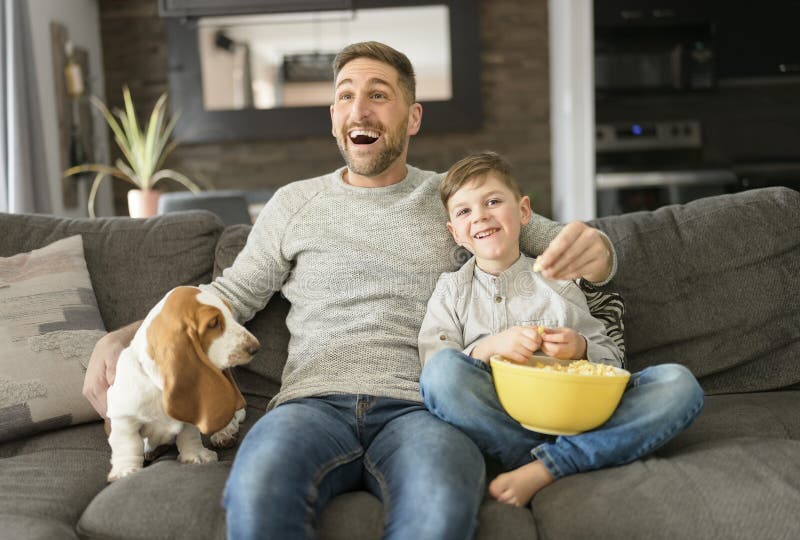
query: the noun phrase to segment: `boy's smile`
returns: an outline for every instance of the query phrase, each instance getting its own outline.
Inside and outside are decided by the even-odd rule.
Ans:
[[[529,197],[525,196],[518,200],[514,194],[495,174],[490,172],[486,176],[478,178],[466,184],[449,199],[447,204],[449,220],[447,226],[455,241],[475,255],[477,264],[483,271],[497,275],[509,267],[520,257],[519,236],[521,227],[529,222],[532,214]]]

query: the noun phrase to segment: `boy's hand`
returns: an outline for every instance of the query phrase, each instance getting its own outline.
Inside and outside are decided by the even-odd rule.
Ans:
[[[498,354],[516,363],[526,363],[531,357],[542,345],[542,338],[535,327],[525,326],[514,326],[503,332],[490,336],[479,341],[472,351],[472,356],[479,359],[487,364],[491,355]]]
[[[549,356],[561,359],[577,360],[586,358],[587,343],[584,337],[574,330],[567,328],[545,328],[541,336],[541,347],[542,352]]]

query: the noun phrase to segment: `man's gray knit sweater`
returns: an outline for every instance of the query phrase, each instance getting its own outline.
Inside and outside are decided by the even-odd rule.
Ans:
[[[269,406],[295,398],[339,393],[376,395],[421,402],[418,383],[421,367],[417,346],[418,334],[428,301],[442,272],[457,270],[470,255],[455,244],[446,229],[446,215],[436,191],[443,175],[410,167],[404,180],[388,187],[362,188],[346,184],[342,178],[343,168],[322,177],[295,182],[278,190],[261,212],[242,251],[231,267],[206,288],[231,302],[238,320],[247,321],[266,305],[273,293],[280,290],[292,304],[286,322],[291,335],[281,390]],[[536,215],[522,231],[521,248],[530,254],[540,254],[561,229],[561,225]]]

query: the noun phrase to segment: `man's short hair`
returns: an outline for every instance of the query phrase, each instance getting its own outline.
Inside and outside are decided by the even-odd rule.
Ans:
[[[503,184],[512,191],[518,201],[522,198],[521,192],[513,178],[510,163],[497,153],[490,150],[469,155],[451,166],[439,187],[439,194],[446,211],[448,207],[448,201],[455,193],[469,183],[477,180],[482,184],[487,178],[488,173],[494,173]]]
[[[361,58],[368,58],[385,63],[395,68],[398,73],[398,81],[401,89],[409,104],[416,103],[415,90],[416,86],[414,68],[406,55],[382,43],[374,41],[368,41],[351,44],[340,51],[333,60],[334,81],[338,76],[340,71],[348,62]]]

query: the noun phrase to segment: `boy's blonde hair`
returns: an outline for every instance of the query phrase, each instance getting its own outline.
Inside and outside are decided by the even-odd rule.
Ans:
[[[340,51],[333,60],[334,81],[338,76],[340,71],[348,62],[361,58],[366,58],[382,62],[395,68],[398,73],[398,83],[409,104],[415,103],[415,74],[412,64],[406,55],[382,43],[374,41],[369,41],[351,44]]]
[[[448,210],[448,202],[451,197],[468,183],[477,180],[482,184],[488,173],[494,173],[501,183],[511,190],[518,202],[522,197],[521,192],[512,176],[510,163],[497,153],[490,151],[485,151],[470,155],[460,160],[451,166],[439,187],[439,195],[446,210]]]

